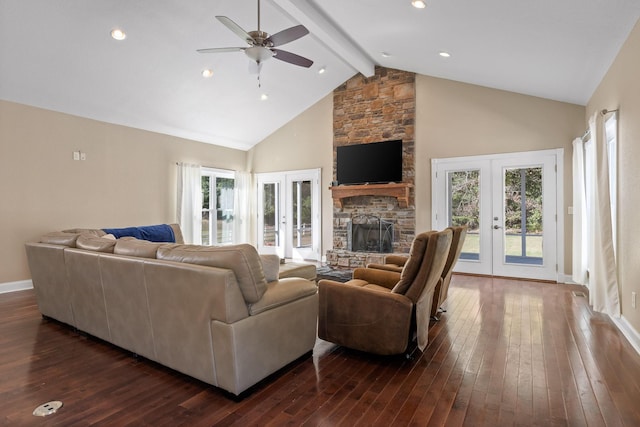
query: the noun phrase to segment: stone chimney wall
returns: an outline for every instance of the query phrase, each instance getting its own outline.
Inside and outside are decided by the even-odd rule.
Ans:
[[[374,76],[366,78],[359,73],[334,90],[334,103],[333,126],[334,131],[333,152],[333,179],[336,180],[336,147],[346,145],[369,143],[393,140],[403,140],[403,182],[414,185],[415,172],[415,143],[414,139],[416,99],[415,94],[415,73],[377,67]],[[408,253],[415,234],[415,196],[413,186],[410,191],[409,203],[406,208],[399,207],[398,202],[394,197],[377,196],[360,196],[344,199],[342,209],[334,204],[333,223],[333,250],[327,251],[327,264],[348,267],[358,267],[367,262],[380,262],[383,255],[377,254],[347,253],[347,225],[352,215],[367,214],[377,216],[394,224],[394,236],[393,249],[394,253]]]

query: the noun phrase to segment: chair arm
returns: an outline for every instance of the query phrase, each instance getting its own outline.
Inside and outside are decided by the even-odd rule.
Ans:
[[[410,256],[398,255],[389,255],[385,257],[384,263],[387,264],[394,264],[401,267],[408,261],[409,257]]]
[[[400,279],[400,273],[386,270],[382,270],[371,268],[356,268],[353,273],[353,279],[359,279],[364,280],[369,283],[379,285],[389,289],[393,289]]]
[[[399,273],[401,273],[403,269],[404,268],[394,264],[380,264],[370,263],[372,264],[367,264],[366,268],[382,270],[391,271]]]
[[[318,332],[319,338],[354,349],[383,355],[400,354],[406,350],[409,340],[409,334],[413,303],[403,295],[377,290],[369,289],[354,285],[326,280],[320,280],[319,285],[319,309]]]

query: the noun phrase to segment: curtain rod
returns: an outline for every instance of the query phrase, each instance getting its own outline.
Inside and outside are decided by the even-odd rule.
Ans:
[[[611,110],[605,109],[603,109],[598,112],[603,116],[604,116],[611,113],[615,113],[619,111],[618,109]],[[587,129],[581,138],[581,139],[584,143],[585,141],[590,135],[590,129]]]
[[[202,165],[197,165],[202,168],[218,170],[223,171],[232,172],[236,172],[235,170],[222,168],[210,166]],[[175,165],[181,165],[181,162],[175,162]]]

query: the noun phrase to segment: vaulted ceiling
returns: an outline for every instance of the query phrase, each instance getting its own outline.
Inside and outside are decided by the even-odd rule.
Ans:
[[[309,69],[272,59],[264,62],[259,77],[249,70],[250,59],[241,52],[201,54],[196,49],[247,45],[214,16],[227,16],[246,31],[257,30],[257,0],[0,0],[0,99],[7,100],[94,119],[240,149],[248,149],[325,96],[357,72],[371,76],[376,65],[562,101],[585,105],[640,16],[639,0],[538,0],[534,1],[492,0],[427,0],[425,9],[415,9],[408,0],[262,0],[260,29],[271,34],[302,23],[311,34],[280,47],[315,61]],[[111,38],[110,31],[120,27],[128,36],[121,42]],[[209,79],[201,75],[205,68],[214,71]],[[449,59],[439,56],[440,51],[451,53]]]

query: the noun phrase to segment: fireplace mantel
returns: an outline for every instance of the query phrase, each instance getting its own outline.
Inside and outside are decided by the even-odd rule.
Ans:
[[[396,183],[392,184],[374,184],[352,185],[342,185],[330,187],[334,201],[341,209],[343,205],[342,199],[357,196],[382,196],[395,197],[398,201],[399,207],[404,208],[408,207],[409,199],[409,193],[410,189],[414,185],[406,183]]]

